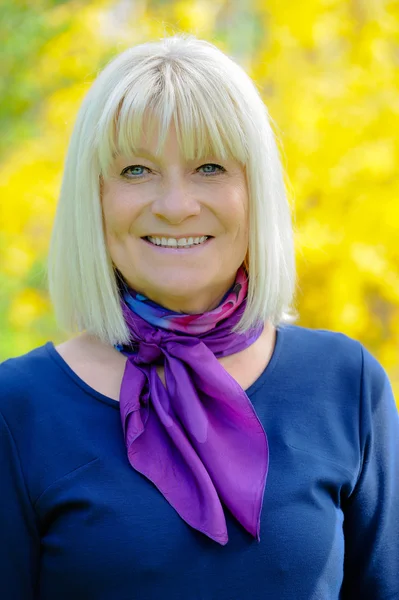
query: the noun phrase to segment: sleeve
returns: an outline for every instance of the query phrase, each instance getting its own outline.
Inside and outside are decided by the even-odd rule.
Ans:
[[[366,600],[399,600],[399,416],[390,382],[384,369],[368,350],[362,346],[362,367],[360,395],[359,437],[362,458],[357,482],[350,496],[343,507],[345,545],[344,574],[342,590],[342,600],[352,600],[357,597]]]
[[[40,539],[35,515],[25,483],[16,446],[12,434],[1,412],[0,414],[0,486],[1,492],[0,515],[0,597],[9,600],[32,600],[36,597],[36,587],[38,580],[38,571],[40,548]]]

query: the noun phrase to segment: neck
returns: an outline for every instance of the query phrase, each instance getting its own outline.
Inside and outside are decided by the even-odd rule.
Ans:
[[[199,314],[203,314],[212,310],[219,306],[226,294],[231,288],[235,281],[235,276],[229,280],[211,290],[206,290],[202,293],[192,294],[189,296],[181,294],[164,294],[155,289],[149,288],[141,288],[138,286],[131,286],[136,292],[146,297],[151,301],[168,310],[178,313],[192,315]]]
[[[211,311],[219,305],[229,288],[228,288],[217,296],[212,296],[212,299],[208,298],[181,298],[175,297],[165,298],[164,296],[160,297],[152,297],[146,294],[149,299],[163,307],[171,311],[178,313],[190,315],[203,314]]]

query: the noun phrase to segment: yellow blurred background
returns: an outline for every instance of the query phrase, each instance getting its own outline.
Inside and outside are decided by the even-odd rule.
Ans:
[[[59,344],[67,336],[57,329],[47,292],[46,257],[68,141],[80,103],[97,73],[111,58],[129,46],[184,31],[209,40],[239,62],[254,79],[274,121],[286,174],[287,189],[295,217],[298,280],[297,309],[301,317],[297,324],[308,327],[340,331],[362,342],[386,368],[398,402],[399,396],[399,184],[398,172],[399,138],[399,13],[396,2],[385,0],[308,0],[298,3],[273,0],[201,0],[37,1],[8,0],[2,4],[1,38],[5,41],[1,50],[0,123],[0,361],[24,353],[50,339]]]

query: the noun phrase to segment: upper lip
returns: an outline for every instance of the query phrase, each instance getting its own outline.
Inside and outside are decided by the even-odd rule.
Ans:
[[[175,239],[190,238],[204,237],[202,236],[209,237],[213,237],[208,234],[202,234],[204,233],[196,234],[198,233],[193,234],[175,235],[167,234],[163,233],[163,234],[156,233],[154,234],[149,234],[143,237],[164,238],[171,238]]]

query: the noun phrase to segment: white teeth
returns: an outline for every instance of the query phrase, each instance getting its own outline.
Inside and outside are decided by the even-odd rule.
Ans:
[[[193,238],[192,237],[186,238],[181,238],[178,240],[174,238],[161,238],[148,236],[148,240],[152,243],[156,245],[168,247],[172,247],[176,248],[178,247],[185,248],[200,244],[207,240],[209,236],[205,236]]]

